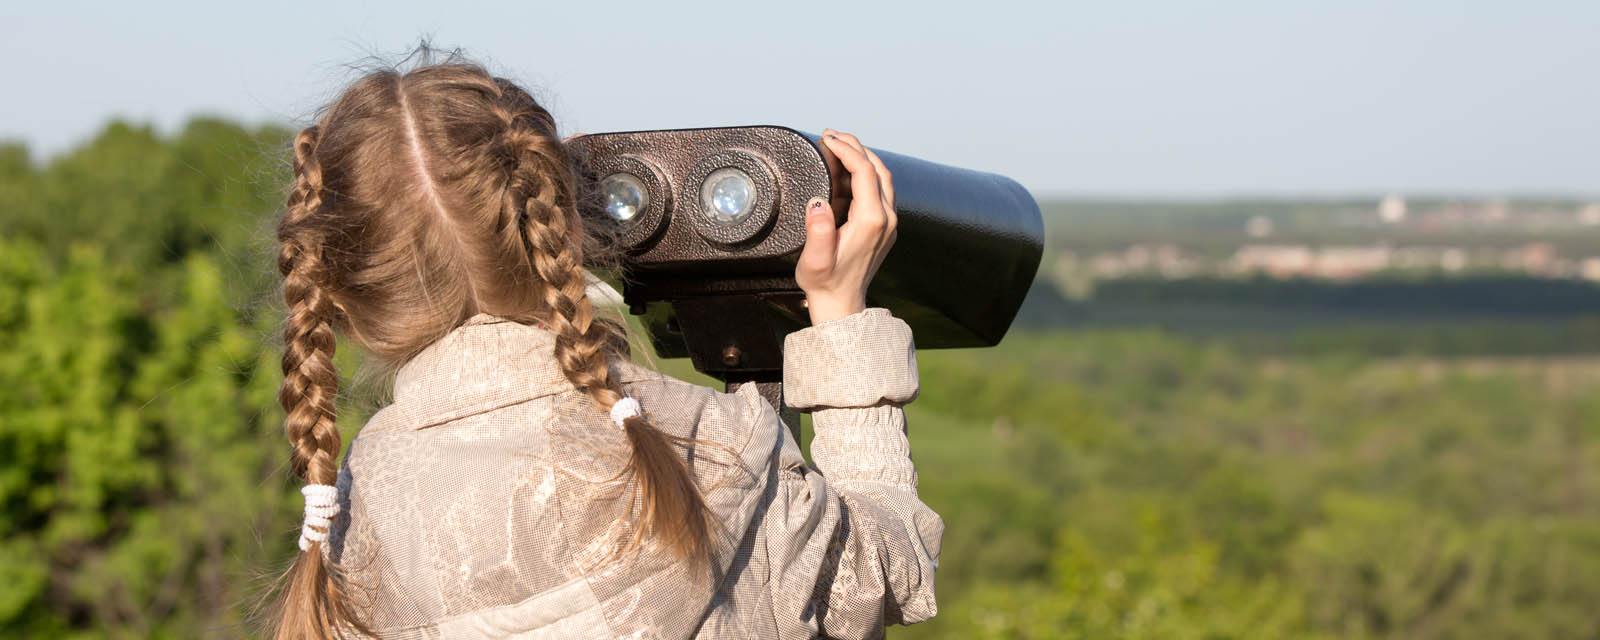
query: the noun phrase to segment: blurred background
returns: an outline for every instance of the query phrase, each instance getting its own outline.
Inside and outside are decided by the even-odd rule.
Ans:
[[[1044,265],[1012,332],[998,348],[919,353],[923,392],[908,410],[923,496],[947,521],[936,620],[889,633],[899,638],[1600,638],[1600,245],[1599,4],[1576,2],[977,3],[632,4],[314,3],[6,3],[0,19],[0,311],[0,637],[243,637],[251,607],[293,551],[300,510],[276,404],[279,319],[270,227],[287,189],[287,139],[370,62],[397,62],[422,36],[465,53],[535,90],[570,132],[767,123],[851,131],[873,146],[1018,178],[1041,202],[1049,234]],[[359,374],[359,354],[341,349],[346,435],[363,424],[388,382]],[[687,362],[664,361],[665,370],[690,378]]]

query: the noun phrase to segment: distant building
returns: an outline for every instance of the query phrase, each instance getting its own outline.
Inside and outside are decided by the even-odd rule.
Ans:
[[[1584,226],[1600,226],[1600,203],[1590,203],[1582,208],[1578,214],[1578,223]]]
[[[1391,264],[1391,251],[1388,246],[1335,246],[1322,248],[1317,254],[1311,274],[1319,277],[1340,280],[1359,278],[1389,268]]]
[[[1381,220],[1386,223],[1395,224],[1402,222],[1407,216],[1407,206],[1405,201],[1399,194],[1390,194],[1381,201],[1378,208],[1378,213]]]
[[[1310,247],[1302,245],[1246,245],[1239,248],[1230,260],[1231,270],[1241,273],[1263,272],[1278,278],[1284,278],[1302,275],[1308,272],[1315,263],[1316,255]]]
[[[1600,281],[1600,258],[1589,257],[1582,260],[1579,267],[1579,274],[1583,279],[1591,281]]]
[[[1502,255],[1501,267],[1507,270],[1535,275],[1552,276],[1560,275],[1557,247],[1547,242],[1534,242],[1525,244],[1517,248],[1505,250]]]

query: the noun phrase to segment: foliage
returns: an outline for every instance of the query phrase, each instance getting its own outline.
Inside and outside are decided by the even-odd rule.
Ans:
[[[199,117],[170,139],[162,139],[151,127],[112,122],[87,144],[36,168],[24,147],[0,144],[0,236],[31,239],[42,247],[46,259],[59,264],[74,243],[94,247],[111,263],[141,271],[141,288],[147,292],[174,291],[173,283],[161,280],[178,272],[170,268],[196,252],[212,255],[224,271],[232,304],[245,307],[270,287],[275,271],[264,267],[270,219],[265,215],[279,203],[288,175],[284,153],[288,132],[275,126],[249,130],[221,120]]]
[[[196,120],[174,139],[160,140],[150,129],[114,124],[89,144],[40,168],[17,146],[0,149],[0,392],[0,509],[0,637],[188,637],[238,623],[293,542],[286,528],[298,504],[287,484],[275,396],[279,373],[269,336],[277,319],[258,303],[272,274],[254,238],[277,189],[257,179],[270,157],[259,152],[274,130],[250,132],[219,121]]]
[[[223,277],[215,262],[201,255],[187,259],[172,278],[179,284],[175,307],[147,313],[137,294],[138,279],[132,269],[110,265],[93,248],[74,248],[58,273],[44,269],[38,250],[19,240],[0,244],[0,327],[0,449],[8,463],[1,472],[0,579],[8,585],[0,602],[0,629],[31,637],[63,637],[92,626],[134,637],[185,637],[197,629],[237,623],[252,575],[264,572],[272,559],[258,541],[264,537],[277,552],[286,536],[263,535],[290,521],[292,505],[282,483],[262,483],[284,464],[271,407],[278,377],[273,356],[261,347],[262,329],[245,323],[225,302]]]
[[[1254,356],[1157,332],[1099,332],[1084,334],[1014,334],[996,350],[919,353],[924,393],[909,410],[924,497],[948,522],[939,580],[941,615],[896,637],[1106,638],[1516,638],[1590,637],[1600,628],[1600,618],[1588,604],[1600,594],[1600,509],[1591,498],[1600,490],[1600,363],[1589,360],[1518,363],[1331,355],[1288,359]]]

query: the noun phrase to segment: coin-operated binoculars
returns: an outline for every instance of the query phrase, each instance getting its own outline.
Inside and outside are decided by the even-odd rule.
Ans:
[[[850,197],[849,173],[823,152],[818,136],[777,125],[589,134],[566,142],[592,194],[580,208],[591,224],[611,224],[625,250],[622,295],[632,314],[639,315],[661,357],[690,357],[696,369],[724,381],[729,390],[752,382],[781,411],[798,438],[798,417],[781,402],[783,336],[810,324],[793,271],[805,238],[805,204],[814,197],[830,198],[839,225],[845,223]],[[956,168],[874,149],[893,177],[899,236],[868,289],[868,305],[886,307],[912,327],[918,349],[993,346],[1005,335],[1033,279],[1042,254],[1043,224],[1037,203],[1019,183],[1000,175]]]

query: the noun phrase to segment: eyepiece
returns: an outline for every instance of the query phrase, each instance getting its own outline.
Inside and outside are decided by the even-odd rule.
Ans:
[[[779,186],[768,160],[754,151],[745,149],[723,149],[702,157],[688,173],[689,195],[695,204],[694,229],[702,238],[724,249],[757,241],[767,233],[777,216]]]
[[[736,226],[750,216],[754,209],[757,188],[754,181],[746,172],[734,167],[724,167],[711,173],[703,182],[700,195],[702,213],[714,223],[725,226]]]
[[[630,251],[644,251],[657,240],[667,226],[668,212],[672,208],[673,196],[670,186],[662,172],[654,162],[638,155],[624,153],[600,158],[588,165],[588,176],[602,176],[593,185],[595,198],[585,200],[586,206],[585,213],[615,224],[619,242]]]
[[[644,181],[629,172],[618,172],[605,177],[599,185],[604,198],[604,209],[607,215],[618,222],[627,223],[647,209],[650,203],[649,190]]]

